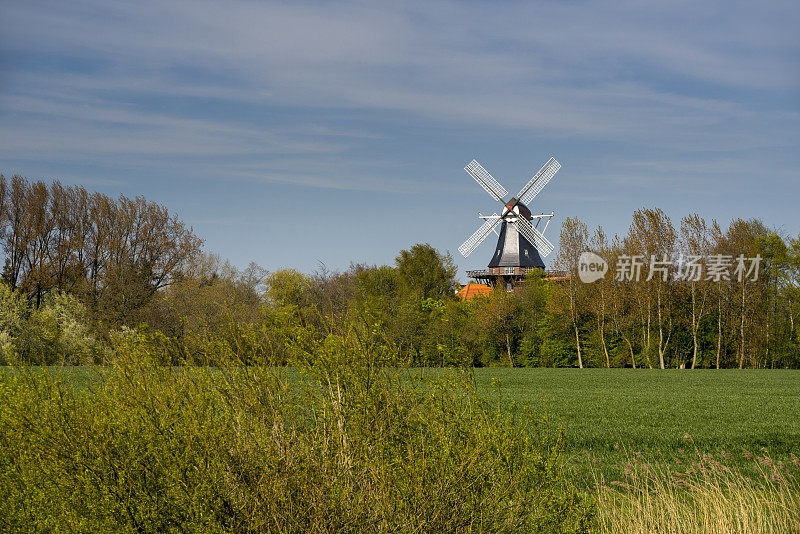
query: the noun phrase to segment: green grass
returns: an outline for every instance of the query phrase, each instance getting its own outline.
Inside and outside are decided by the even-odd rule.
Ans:
[[[777,459],[789,459],[792,453],[800,457],[800,372],[780,370],[715,370],[537,369],[486,368],[476,370],[476,379],[482,387],[490,388],[492,379],[499,379],[504,402],[515,402],[547,414],[549,421],[566,429],[566,448],[576,469],[584,472],[590,466],[597,468],[609,479],[617,479],[631,456],[639,452],[656,460],[679,461],[684,457],[696,456],[695,450],[731,456],[730,463],[752,466],[747,454],[767,453]]]

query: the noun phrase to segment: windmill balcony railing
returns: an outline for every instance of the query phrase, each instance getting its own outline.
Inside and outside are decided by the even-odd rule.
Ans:
[[[500,276],[523,276],[532,271],[539,270],[535,267],[495,267],[495,268],[472,270],[468,270],[467,274],[470,278],[477,279],[485,279],[494,278]],[[555,270],[545,270],[546,278],[566,278],[569,274],[565,271]]]

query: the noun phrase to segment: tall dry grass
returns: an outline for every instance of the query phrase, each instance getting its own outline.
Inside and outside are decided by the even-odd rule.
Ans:
[[[800,459],[792,455],[792,464],[787,465],[780,461],[776,462],[764,452],[762,456],[743,451],[752,462],[752,470],[730,467],[724,463],[732,457],[725,450],[717,456],[697,451],[692,461],[674,466],[661,462],[648,462],[640,455],[633,455],[627,465],[625,481],[608,483],[599,479],[596,484],[598,504],[598,526],[600,532],[617,533],[704,533],[733,534],[796,533],[800,532]]]

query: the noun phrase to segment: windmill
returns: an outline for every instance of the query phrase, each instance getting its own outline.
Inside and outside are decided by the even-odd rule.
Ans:
[[[515,196],[505,200],[509,192],[474,159],[464,168],[492,198],[501,203],[503,207],[500,214],[478,215],[485,222],[457,249],[466,258],[492,233],[498,235],[497,247],[487,270],[476,270],[466,272],[471,277],[495,285],[499,279],[511,284],[522,279],[529,270],[536,268],[544,269],[542,257],[550,254],[555,247],[543,235],[555,212],[533,215],[528,206],[554,176],[561,166],[553,157],[547,162]],[[540,232],[538,228],[543,219],[547,219],[543,228]],[[501,230],[498,234],[496,227],[502,222]]]

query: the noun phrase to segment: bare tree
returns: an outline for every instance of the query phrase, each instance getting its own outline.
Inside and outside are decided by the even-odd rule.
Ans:
[[[2,277],[12,288],[21,290],[38,308],[50,290],[70,290],[82,296],[94,310],[102,302],[106,310],[116,310],[118,318],[122,319],[161,289],[172,283],[202,243],[181,221],[164,207],[139,197],[132,199],[122,196],[116,201],[98,193],[89,194],[83,187],[66,188],[57,181],[49,186],[40,181],[31,183],[19,176],[13,176],[9,184],[0,176],[0,235],[6,257]]]
[[[678,267],[683,268],[682,279],[689,283],[690,293],[690,311],[691,321],[690,325],[693,347],[691,369],[696,368],[699,351],[699,330],[700,324],[708,311],[708,302],[710,290],[710,283],[702,277],[702,271],[694,272],[694,266],[699,265],[704,256],[708,255],[711,249],[711,238],[709,229],[705,220],[696,213],[683,218],[681,222],[680,248],[682,254],[683,264]]]
[[[609,307],[608,299],[613,287],[613,275],[609,276],[608,275],[593,283],[591,287],[592,293],[593,310],[596,321],[598,334],[603,352],[605,361],[606,367],[610,368],[611,364],[608,347],[606,340],[606,324],[608,317]],[[609,259],[610,248],[603,228],[598,226],[590,242],[590,248],[604,258]]]
[[[650,315],[649,306],[652,302],[655,306],[657,327],[658,331],[658,351],[660,368],[665,369],[665,356],[672,332],[673,325],[671,311],[670,289],[668,271],[656,271],[656,269],[669,269],[665,264],[672,257],[675,246],[676,233],[670,220],[662,210],[644,208],[634,213],[629,235],[629,239],[637,253],[645,257],[645,261],[649,260],[649,266],[647,278],[643,286],[647,293],[648,311],[647,316],[648,344],[649,346]]]
[[[570,273],[566,282],[566,288],[569,305],[570,316],[574,334],[579,368],[583,368],[583,362],[579,329],[580,306],[578,301],[582,292],[577,270],[579,255],[588,249],[588,229],[585,223],[574,217],[565,219],[561,229],[559,244],[559,251],[554,262],[556,268]]]

